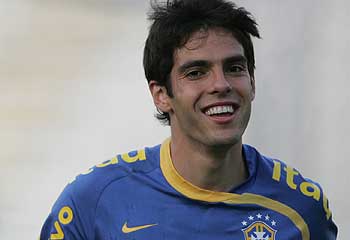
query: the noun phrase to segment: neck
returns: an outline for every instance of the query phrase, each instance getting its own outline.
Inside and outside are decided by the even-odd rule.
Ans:
[[[174,166],[180,175],[185,179],[196,186],[207,190],[227,192],[244,181],[248,175],[242,151],[242,142],[240,141],[234,145],[210,146],[194,141],[190,141],[182,139],[180,140],[172,137],[170,146],[172,159]]]

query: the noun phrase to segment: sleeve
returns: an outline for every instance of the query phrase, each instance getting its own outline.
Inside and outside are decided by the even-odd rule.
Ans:
[[[336,240],[337,238],[338,229],[336,225],[332,220],[331,218],[328,222],[328,226],[326,232],[327,230],[326,235],[327,236],[326,240]]]
[[[79,209],[73,197],[72,191],[73,185],[72,187],[70,183],[64,190],[54,205],[41,230],[40,240],[83,240],[88,239],[84,229],[84,223],[88,219],[84,219],[82,215],[79,213]]]
[[[324,229],[324,233],[317,239],[322,239],[323,235],[325,240],[336,240],[337,238],[338,229],[337,226],[333,220],[332,216],[332,212],[330,211],[328,198],[326,196],[324,193],[322,193],[323,197],[322,205],[323,209],[322,215],[323,214],[322,218],[324,222],[323,225],[324,223],[323,227],[319,225],[317,225],[319,226],[314,228],[319,229],[319,227],[320,227]]]
[[[112,182],[125,176],[130,172],[129,168],[118,165],[116,164],[121,160],[116,157],[103,163],[95,166],[80,174],[69,184],[67,185],[54,205],[42,228],[40,236],[40,240],[91,240],[95,239],[95,234],[96,211],[98,204],[98,202],[106,187]]]
[[[322,188],[320,184],[309,179],[304,179],[305,181],[301,186],[302,192],[305,194],[313,194],[312,205],[309,204],[306,211],[306,214],[309,220],[310,220],[309,225],[311,235],[311,239],[326,240],[336,240],[337,238],[338,228],[333,220],[333,216],[329,205],[329,201]],[[302,186],[307,186],[311,189],[307,190],[309,188]],[[311,186],[315,186],[312,189]],[[315,198],[319,200],[315,201]]]

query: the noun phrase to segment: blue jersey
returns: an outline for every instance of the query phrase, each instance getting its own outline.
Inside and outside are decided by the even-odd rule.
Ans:
[[[169,139],[162,144],[154,147],[119,155],[82,173],[67,186],[55,204],[42,229],[40,240],[70,240],[74,239],[95,240],[195,240],[311,240],[335,240],[337,233],[337,228],[332,220],[327,198],[318,184],[303,177],[299,172],[280,161],[268,158],[260,154],[252,147],[244,144],[243,151],[249,173],[248,179],[230,192],[215,192],[199,188],[182,178],[174,168],[170,155]]]

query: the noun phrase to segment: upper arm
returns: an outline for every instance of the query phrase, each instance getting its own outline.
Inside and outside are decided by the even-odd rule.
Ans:
[[[47,218],[41,230],[40,240],[78,240],[87,239],[85,231],[83,222],[86,221],[81,213],[79,213],[79,209],[76,207],[77,205],[71,193],[71,186],[68,185],[62,193],[54,205],[51,212]]]

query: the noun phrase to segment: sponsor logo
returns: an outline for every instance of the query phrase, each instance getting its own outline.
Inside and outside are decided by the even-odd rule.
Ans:
[[[137,231],[147,228],[152,227],[157,225],[158,224],[153,224],[143,225],[131,227],[127,226],[127,222],[125,222],[122,228],[122,232],[128,234],[126,233],[131,233]]]

